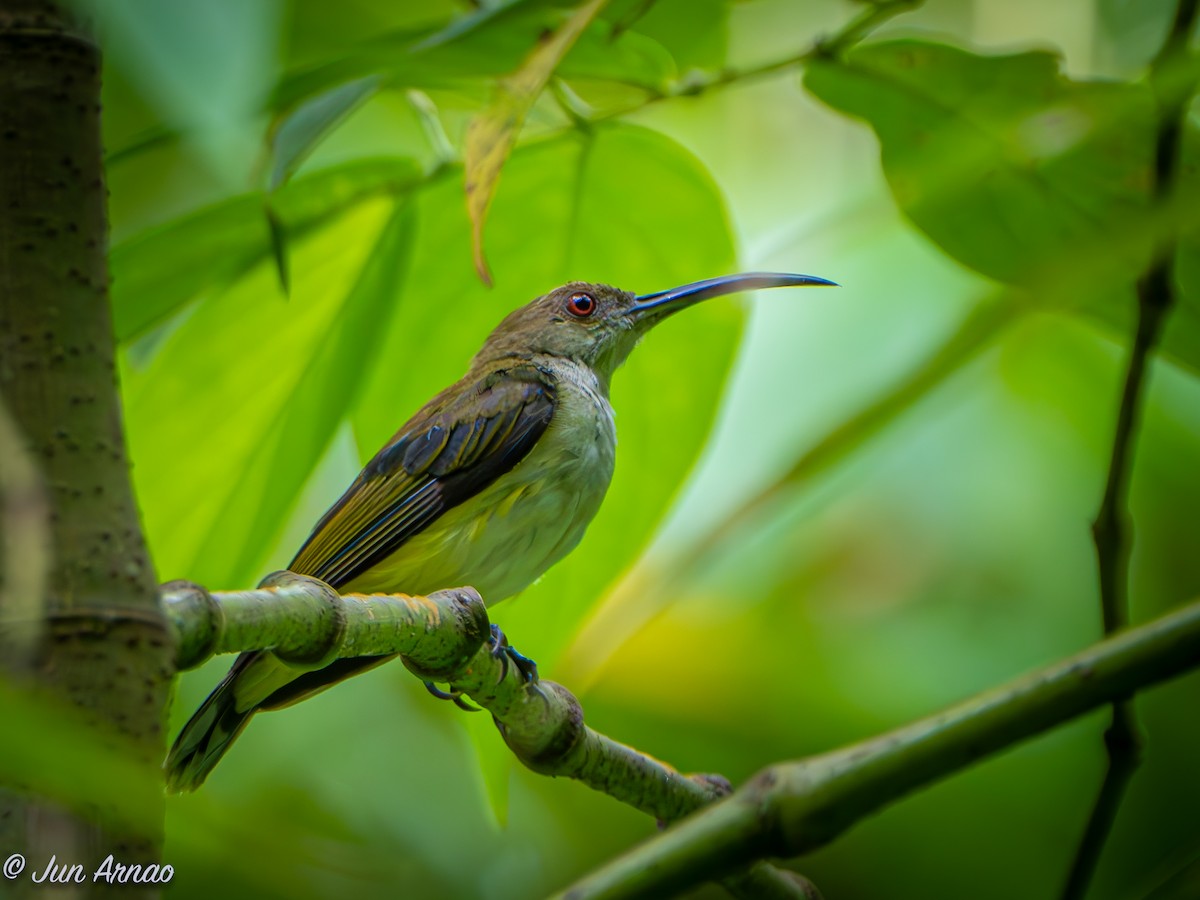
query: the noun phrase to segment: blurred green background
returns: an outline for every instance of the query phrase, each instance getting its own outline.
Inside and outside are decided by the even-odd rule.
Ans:
[[[839,280],[839,291],[779,292],[706,304],[654,332],[614,383],[620,445],[616,479],[603,511],[576,552],[523,595],[493,611],[516,645],[579,695],[592,726],[688,771],[719,771],[737,783],[764,766],[869,736],[1080,648],[1100,633],[1090,528],[1107,465],[1136,271],[1144,264],[1151,125],[1142,76],[1174,8],[1165,0],[933,0],[885,24],[849,54],[659,101],[656,94],[702,72],[743,71],[794,57],[862,12],[863,5],[831,0],[615,0],[564,61],[553,89],[539,99],[501,179],[484,237],[496,287],[484,288],[473,270],[458,154],[468,120],[564,10],[560,4],[291,0],[100,0],[86,4],[106,49],[105,121],[121,375],[137,490],[159,576],[241,588],[287,562],[317,518],[385,439],[430,395],[459,376],[482,339],[508,310],[568,279],[607,281],[641,293],[736,270],[798,270]],[[433,701],[401,666],[387,666],[285,712],[259,716],[199,794],[169,800],[165,858],[176,870],[171,896],[528,898],[545,894],[655,831],[653,821],[575,783],[538,777],[514,765],[488,720]],[[1100,712],[907,799],[796,865],[831,898],[1055,897],[1104,770]],[[1195,244],[1180,311],[1153,368],[1129,494],[1137,532],[1132,567],[1132,617],[1139,622],[1200,593],[1200,314]],[[1094,898],[1200,896],[1200,677],[1191,675],[1138,700],[1148,745],[1095,882]],[[171,717],[174,732],[230,663],[223,658],[181,678]],[[720,525],[769,485],[777,488],[734,528]],[[273,241],[286,258],[290,291],[282,291]]]

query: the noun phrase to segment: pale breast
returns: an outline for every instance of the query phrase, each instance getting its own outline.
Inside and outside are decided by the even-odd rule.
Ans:
[[[613,412],[605,391],[590,371],[563,360],[543,361],[558,379],[557,403],[551,424],[531,452],[516,466],[483,491],[448,512],[347,588],[363,592],[393,590],[400,584],[409,593],[426,593],[442,588],[466,585],[476,587],[489,605],[521,591],[577,545],[602,502],[613,474],[616,440]]]

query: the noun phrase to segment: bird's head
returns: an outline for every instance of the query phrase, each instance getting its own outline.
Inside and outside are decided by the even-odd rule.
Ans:
[[[509,314],[490,335],[476,359],[481,361],[534,353],[571,359],[591,367],[605,382],[624,361],[637,343],[651,328],[678,311],[710,298],[735,292],[785,286],[827,286],[835,283],[815,276],[777,273],[748,273],[715,278],[641,296],[604,284],[571,282],[553,290]]]

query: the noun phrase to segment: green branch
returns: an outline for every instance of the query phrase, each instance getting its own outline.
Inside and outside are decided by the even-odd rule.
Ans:
[[[828,843],[858,821],[908,793],[1077,716],[1200,665],[1200,600],[1152,622],[1119,634],[1055,664],[970,699],[946,711],[869,740],[824,755],[768,767],[738,791],[596,871],[561,895],[571,900],[665,896],[732,871],[767,856],[795,856]]]
[[[484,602],[472,587],[442,590],[426,596],[338,594],[323,582],[284,571],[268,576],[258,590],[211,593],[194,584],[178,581],[163,585],[162,602],[175,639],[177,669],[196,668],[215,654],[267,649],[297,668],[319,668],[339,657],[401,655],[405,666],[422,680],[448,683],[491,713],[506,744],[524,765],[540,774],[573,778],[666,823],[678,820],[731,790],[728,782],[718,775],[683,775],[670,766],[611,739],[585,725],[582,707],[564,686],[544,680],[532,685],[489,644],[490,624]],[[730,878],[726,886],[739,896],[801,898],[818,896],[810,884],[764,865]]]
[[[741,896],[816,897],[815,887],[756,861],[766,856],[795,855],[827,843],[858,820],[908,792],[1076,716],[1200,664],[1200,601],[1144,626],[1117,635],[1055,665],[878,738],[818,757],[771,767],[729,798],[727,782],[719,776],[688,775],[588,728],[578,700],[563,686],[545,680],[531,686],[489,643],[490,625],[482,599],[471,587],[440,591],[428,596],[338,594],[317,580],[284,572],[270,576],[259,590],[216,593],[180,581],[164,586],[163,603],[175,641],[178,668],[193,668],[217,653],[268,648],[296,667],[318,667],[340,656],[401,654],[407,667],[421,679],[447,683],[492,713],[507,745],[524,765],[541,774],[572,778],[669,823],[710,807],[597,872],[568,895],[574,897],[656,896],[717,877]]]
[[[1173,216],[1166,215],[1166,227],[1155,242],[1151,262],[1137,286],[1138,310],[1137,326],[1122,389],[1104,493],[1092,529],[1098,568],[1100,601],[1104,633],[1109,636],[1128,624],[1128,571],[1132,548],[1127,498],[1131,456],[1140,413],[1148,358],[1157,344],[1164,322],[1175,302],[1172,274],[1176,253],[1177,235]],[[1151,66],[1150,80],[1155,96],[1158,120],[1153,177],[1153,203],[1160,210],[1169,209],[1178,175],[1182,121],[1195,84],[1188,61],[1187,40],[1194,27],[1200,7],[1198,0],[1180,0],[1167,38]],[[1080,900],[1085,896],[1117,814],[1127,786],[1140,762],[1141,744],[1134,708],[1125,697],[1114,702],[1111,722],[1103,737],[1109,764],[1062,891],[1064,900]]]

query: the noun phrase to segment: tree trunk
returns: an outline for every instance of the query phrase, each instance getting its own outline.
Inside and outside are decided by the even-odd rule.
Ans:
[[[114,345],[108,296],[106,193],[100,139],[100,54],[94,43],[50,0],[0,0],[0,396],[25,452],[11,450],[0,466],[16,472],[14,452],[34,462],[43,482],[49,542],[42,597],[15,596],[18,585],[38,584],[37,572],[18,571],[39,565],[37,554],[0,554],[0,649],[9,680],[38,692],[38,707],[64,706],[89,727],[78,729],[79,742],[92,741],[99,754],[115,750],[137,760],[135,774],[118,792],[108,786],[109,801],[87,790],[47,792],[43,785],[66,780],[32,772],[0,795],[0,855],[24,853],[28,869],[20,877],[4,884],[22,893],[38,889],[31,876],[44,869],[52,854],[60,864],[82,864],[87,880],[75,889],[92,893],[110,889],[91,877],[108,854],[118,863],[156,862],[161,847],[162,791],[158,766],[162,758],[172,652],[159,608],[154,577],[132,493],[119,410]],[[19,547],[20,495],[8,496],[4,547]],[[53,753],[44,757],[44,768],[56,765]],[[5,740],[20,740],[5,724]],[[114,885],[128,896],[130,885]]]

